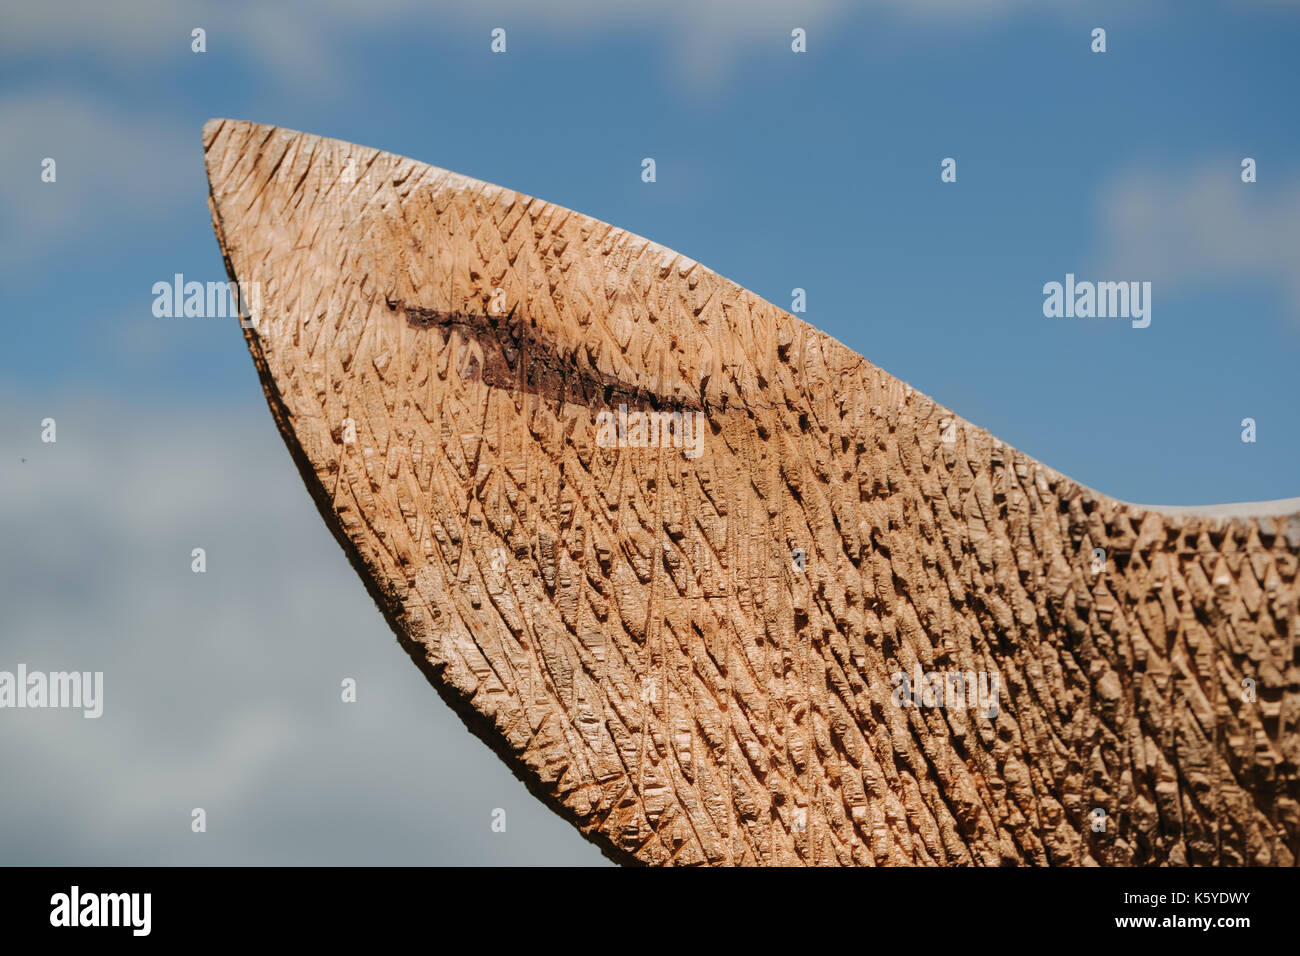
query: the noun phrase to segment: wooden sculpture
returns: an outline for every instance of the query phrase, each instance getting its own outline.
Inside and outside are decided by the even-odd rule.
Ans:
[[[620,229],[538,199],[373,149],[247,122],[214,119],[203,129],[213,222],[230,276],[255,304],[242,324],[274,418],[319,509],[401,642],[437,690],[536,793],[618,861],[658,864],[1294,864],[1300,846],[1300,668],[1297,657],[1300,500],[1214,509],[1157,509],[1126,504],[1079,485],[971,425],[819,331],[693,261]]]

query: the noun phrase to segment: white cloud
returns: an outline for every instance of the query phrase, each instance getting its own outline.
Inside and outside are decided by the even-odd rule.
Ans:
[[[317,513],[254,387],[251,400],[212,409],[110,407],[100,398],[53,393],[37,404],[0,395],[0,484],[6,491],[0,510],[0,669],[103,671],[103,716],[85,720],[79,711],[0,710],[0,751],[5,769],[0,858],[11,864],[163,864],[600,862],[598,852],[534,798],[440,700],[401,648]],[[191,834],[190,811],[199,806],[208,812],[208,834]],[[347,675],[358,681],[357,703],[340,701],[340,681]],[[489,831],[493,807],[509,811],[508,833]],[[58,442],[40,443],[40,421],[56,417]],[[207,549],[207,573],[190,571],[193,547]]]
[[[0,101],[0,223],[0,259],[8,269],[18,269],[55,244],[120,215],[131,222],[153,219],[171,213],[170,205],[188,184],[202,183],[201,148],[196,131],[180,136],[175,123],[153,123],[145,116],[101,105],[89,97],[40,92],[32,94],[13,94]],[[46,156],[56,161],[56,182],[42,182],[42,163]]]
[[[86,0],[47,0],[41,3],[7,5],[0,9],[0,51],[12,59],[70,51],[108,61],[121,68],[139,68],[161,59],[189,56],[189,30],[200,26],[208,30],[209,50],[233,45],[251,54],[282,78],[317,83],[329,75],[326,66],[336,62],[335,49],[357,28],[385,28],[401,32],[401,43],[453,23],[586,35],[611,30],[626,32],[655,31],[672,42],[678,67],[690,79],[713,82],[743,48],[767,45],[785,48],[791,28],[822,29],[849,15],[865,12],[958,28],[974,20],[995,20],[1022,13],[1074,13],[1098,7],[1080,0],[878,0],[870,4],[845,0],[661,0],[651,3],[610,3],[605,0],[557,0],[539,5],[533,0],[497,0],[488,6],[445,0],[327,0],[238,5],[209,0],[122,0],[110,4]],[[1108,9],[1122,12],[1126,5],[1113,1]]]
[[[1242,183],[1240,157],[1224,157],[1184,169],[1178,167],[1133,169],[1116,176],[1100,190],[1096,205],[1102,266],[1108,276],[1148,279],[1166,288],[1190,287],[1210,281],[1243,280],[1268,283],[1288,295],[1294,308],[1300,311],[1300,177],[1261,165],[1258,183]]]

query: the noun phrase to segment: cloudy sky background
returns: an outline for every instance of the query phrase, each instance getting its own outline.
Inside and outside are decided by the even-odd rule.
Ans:
[[[1286,0],[1125,4],[998,0],[557,2],[370,3],[48,2],[0,10],[0,490],[0,669],[104,670],[105,715],[0,710],[0,863],[601,863],[598,853],[534,799],[438,699],[401,650],[318,516],[274,428],[234,322],[153,319],[151,285],[178,272],[198,281],[225,279],[207,207],[199,129],[214,115],[272,123],[387,149],[561,203],[664,243],[788,308],[793,287],[807,289],[809,321],[994,434],[1090,486],[1130,501],[1193,504],[1300,496],[1300,131],[1298,123],[1300,4]],[[1153,281],[1152,325],[1043,318],[1041,286],[1070,272],[1082,279]],[[339,702],[341,678],[358,679],[358,704]],[[789,52],[793,27],[808,29],[808,54]],[[508,53],[489,53],[491,28],[507,29]],[[958,183],[940,184],[939,162],[957,158]],[[208,573],[190,573],[191,548],[207,548]],[[208,811],[208,833],[190,833],[190,808]],[[1108,53],[1089,52],[1094,26],[1108,29]],[[1259,182],[1240,183],[1240,160],[1257,159]],[[644,156],[657,159],[658,183],[640,182]],[[40,443],[44,417],[57,419],[58,443]],[[57,159],[58,183],[39,181],[45,156]],[[1240,442],[1242,418],[1257,420],[1258,442]],[[207,30],[207,53],[190,52],[192,28]],[[489,828],[496,807],[507,810],[506,834]]]

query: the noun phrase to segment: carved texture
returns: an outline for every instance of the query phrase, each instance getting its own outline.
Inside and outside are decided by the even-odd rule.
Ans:
[[[1297,564],[1300,514],[1247,518],[1161,513],[1116,501],[1085,488],[994,439],[823,334],[700,265],[644,239],[541,200],[382,152],[267,126],[216,120],[204,132],[214,222],[232,279],[262,287],[247,339],[278,424],[318,505],[401,640],[431,681],[535,790],[616,859],[654,864],[1294,864],[1300,838]],[[703,412],[703,450],[600,446],[597,413],[639,410]],[[998,675],[998,711],[898,704],[895,674],[923,672]]]

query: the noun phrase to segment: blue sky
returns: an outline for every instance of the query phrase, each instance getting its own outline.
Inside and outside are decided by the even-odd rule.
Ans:
[[[794,286],[808,289],[808,320],[964,416],[1075,478],[1123,499],[1183,504],[1290,496],[1300,491],[1300,429],[1291,410],[1300,335],[1300,149],[1295,112],[1300,4],[1267,2],[1080,6],[976,2],[930,3],[818,6],[806,17],[799,6],[682,4],[593,15],[580,4],[558,4],[544,20],[520,3],[463,14],[396,2],[358,20],[329,4],[253,17],[260,5],[199,5],[164,16],[136,3],[114,28],[73,15],[59,28],[13,23],[3,44],[3,278],[9,314],[2,370],[9,387],[33,397],[77,389],[131,403],[259,402],[250,365],[228,323],[154,320],[149,287],[179,271],[198,279],[223,277],[206,212],[198,129],[212,115],[254,119],[378,146],[565,204],[669,245],[787,308]],[[1041,287],[1070,271],[1082,278],[1153,280],[1153,326],[1044,319]],[[1155,199],[1131,222],[1115,205],[1135,180]],[[808,53],[790,52],[789,25],[809,30]],[[190,53],[190,24],[206,28],[208,53]],[[491,27],[507,28],[507,54],[489,52]],[[39,183],[39,161],[53,155],[60,181]],[[1257,159],[1259,182],[1240,183],[1241,157]],[[958,160],[958,183],[939,182],[940,159]],[[1091,28],[1107,27],[1107,53],[1089,51]],[[658,182],[640,182],[640,159],[656,158]],[[1240,442],[1242,417],[1257,419],[1258,442]]]
[[[77,3],[56,1],[0,11],[0,282],[5,310],[0,365],[0,481],[26,496],[6,495],[4,604],[23,609],[0,626],[0,650],[29,655],[118,615],[116,646],[148,658],[180,629],[217,643],[235,629],[255,656],[268,620],[290,630],[356,623],[326,640],[338,668],[371,666],[415,723],[464,742],[455,765],[525,813],[526,795],[421,685],[315,516],[272,426],[248,355],[233,321],[152,317],[153,282],[226,278],[208,217],[199,130],[214,115],[271,123],[379,147],[569,206],[666,244],[788,309],[793,287],[807,289],[807,320],[976,424],[1085,484],[1129,501],[1195,504],[1300,496],[1300,127],[1300,3],[1284,1],[1114,3],[923,0],[870,3],[674,0],[648,5],[510,0],[472,5],[375,0],[360,14],[344,3]],[[1152,281],[1152,324],[1044,318],[1042,286],[1069,273],[1081,279]],[[187,566],[190,541],[219,536],[238,552],[239,529],[279,538],[277,548],[248,550],[185,599],[143,616],[158,571],[153,544]],[[492,859],[592,861],[595,853],[543,810]],[[483,810],[447,790],[434,826],[448,862],[483,859],[483,845],[449,836],[482,825]],[[401,830],[362,831],[336,861],[413,861]],[[249,781],[232,799],[254,804],[276,790],[232,723],[226,757]],[[0,833],[0,859],[58,824],[35,784],[24,804],[29,837]],[[178,508],[167,522],[133,514],[127,502],[141,488]],[[367,773],[422,753],[420,731],[402,728],[404,755],[367,756]],[[273,719],[290,728],[316,719],[306,690]],[[312,835],[285,828],[274,861],[302,859]],[[88,728],[69,722],[47,746],[91,748]],[[185,859],[189,845],[160,844],[127,862]],[[57,446],[39,444],[39,420],[59,420]],[[159,753],[121,728],[123,753]],[[806,28],[808,53],[791,53],[791,28]],[[492,28],[507,29],[507,53],[489,52]],[[957,183],[940,183],[942,158],[957,159]],[[58,182],[40,182],[41,159],[56,158]],[[291,669],[302,659],[282,648],[266,661]],[[1107,29],[1107,53],[1090,52],[1092,28]],[[297,603],[260,581],[293,580]],[[1258,182],[1241,183],[1240,161],[1257,160]],[[192,28],[206,29],[207,53],[190,52]],[[639,178],[645,156],[657,160],[657,183]],[[220,860],[262,861],[236,844]],[[1240,441],[1244,417],[1256,419],[1257,442]],[[109,841],[98,859],[111,863],[128,850]],[[237,660],[212,680],[239,680]],[[341,746],[322,729],[313,746]],[[437,791],[437,774],[410,784]],[[122,684],[143,677],[123,664]]]

